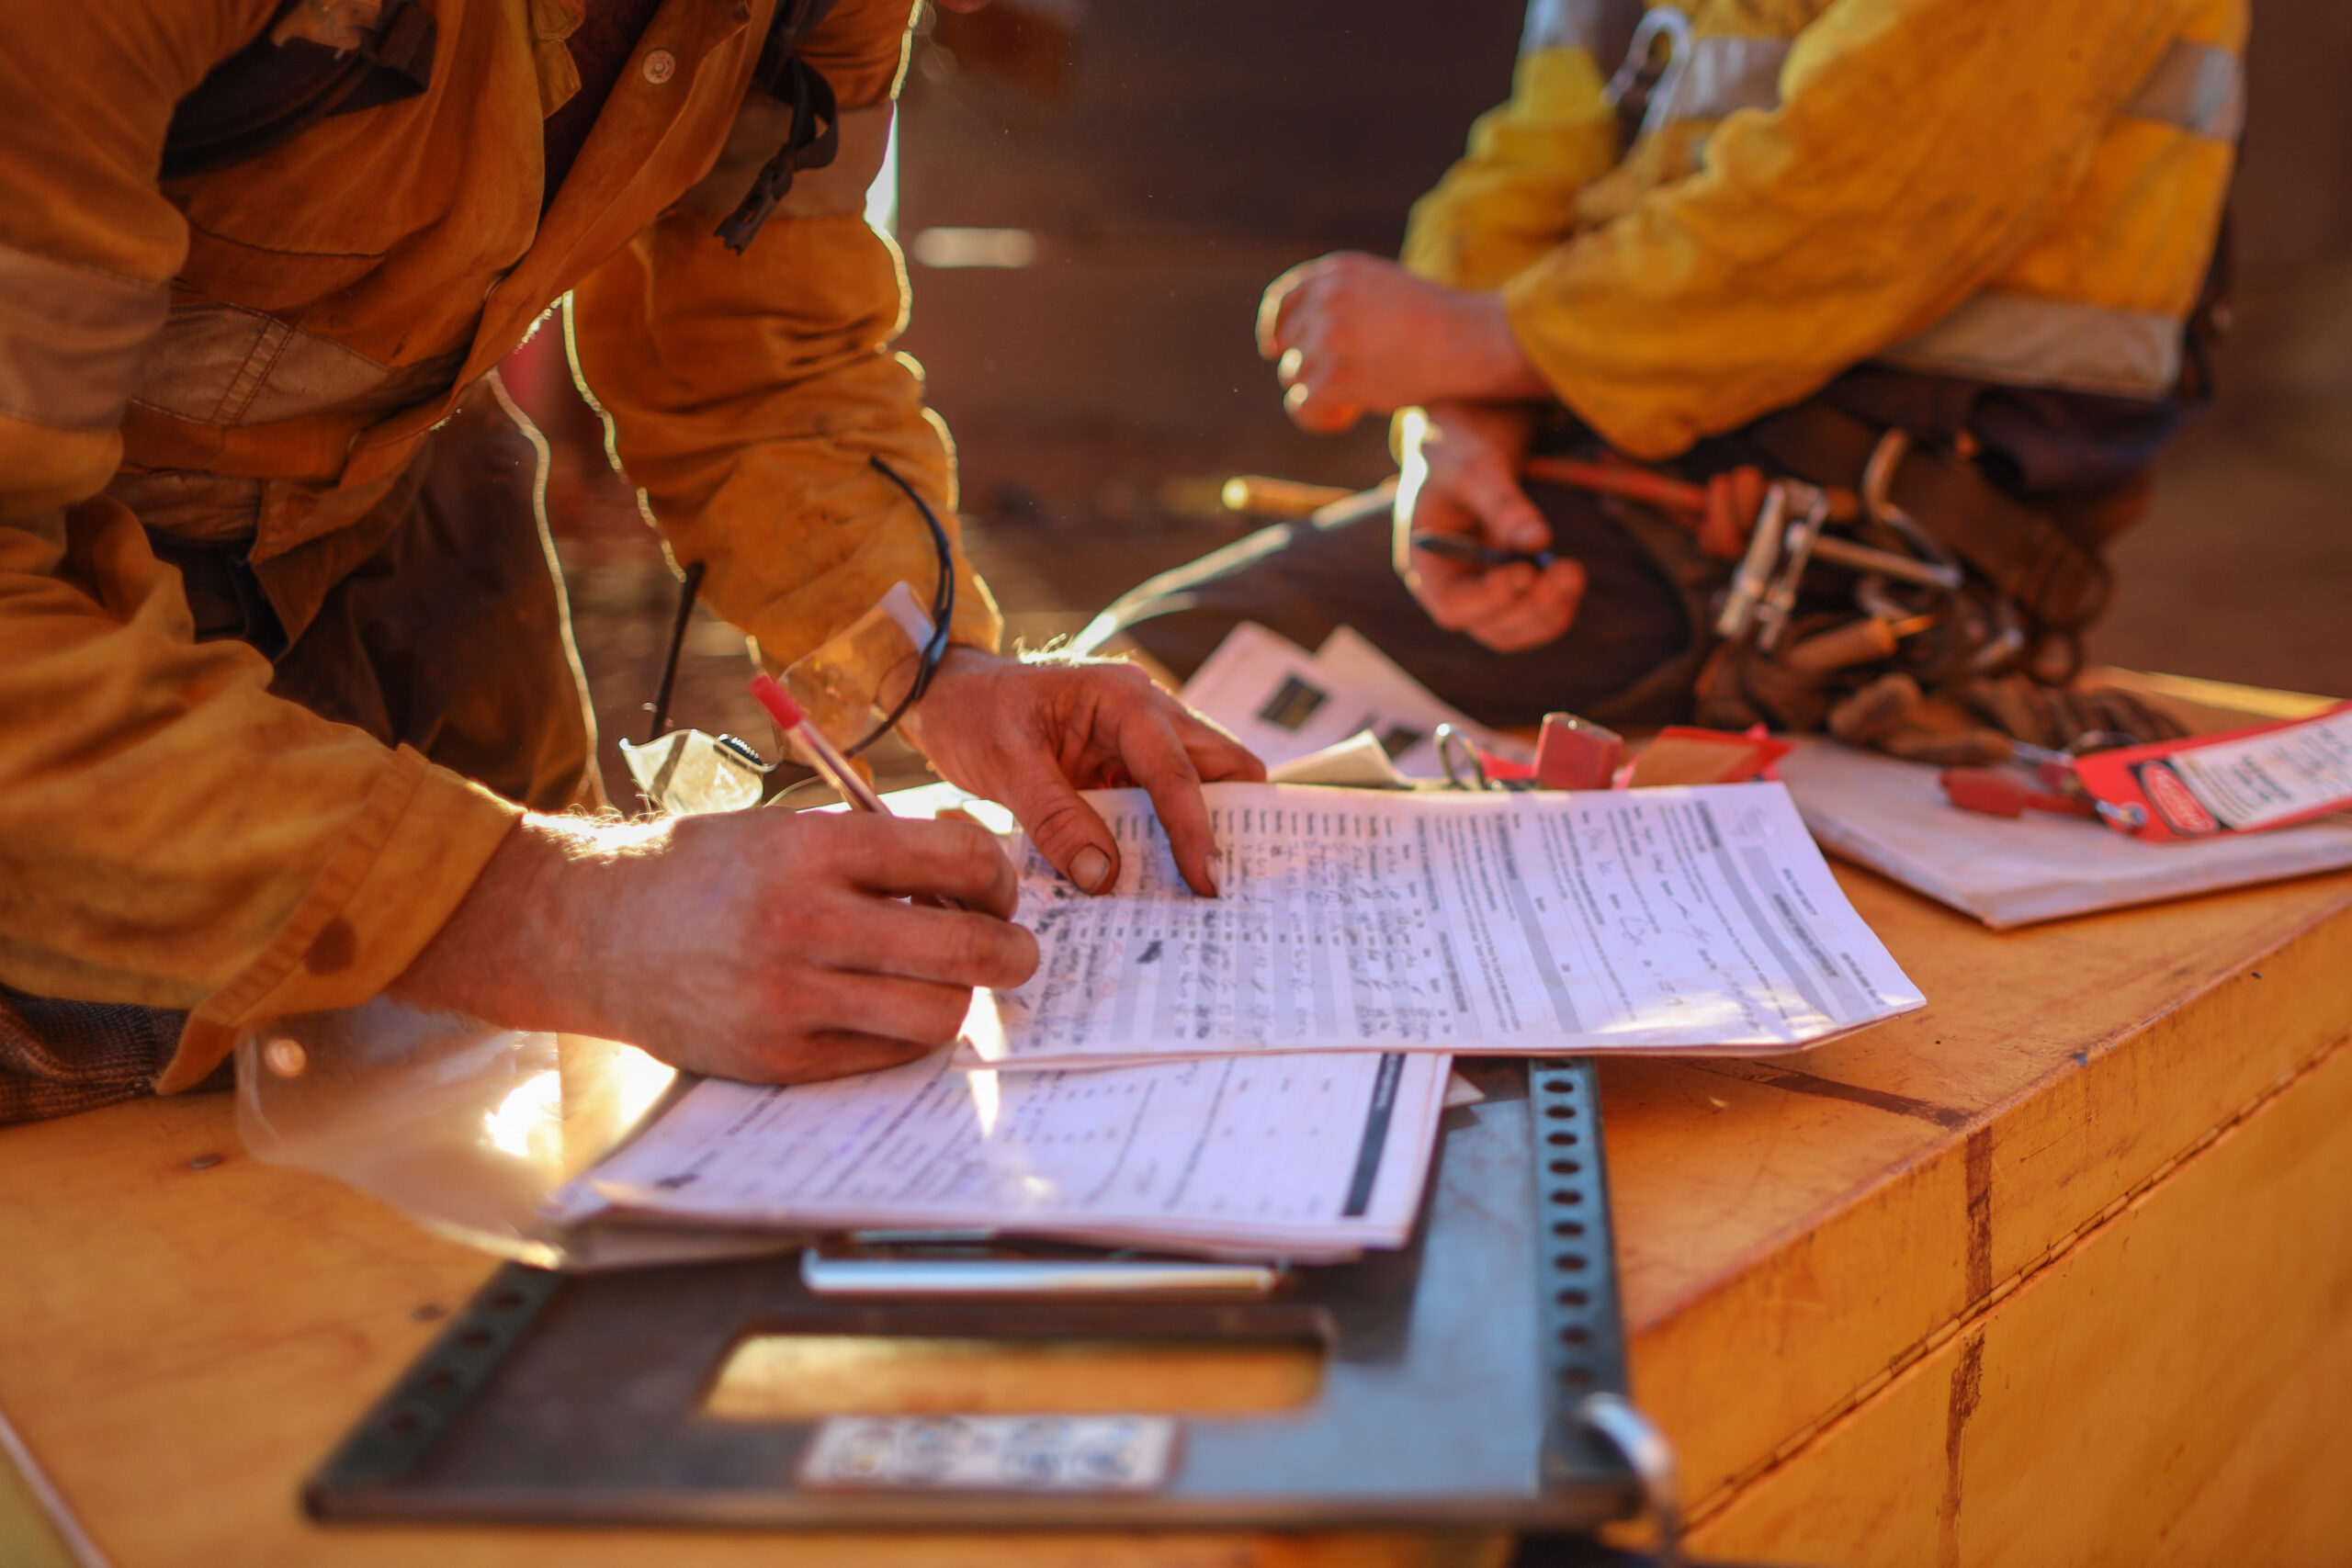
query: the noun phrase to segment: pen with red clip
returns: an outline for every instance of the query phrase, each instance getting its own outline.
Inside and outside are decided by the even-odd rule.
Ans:
[[[771,676],[762,672],[751,678],[750,691],[789,739],[797,737],[819,771],[854,809],[888,814],[888,808],[852,762],[812,721],[786,690]]]
[[[788,738],[797,737],[820,773],[853,809],[891,815],[890,810],[853,763],[808,716],[791,695],[773,677],[762,672],[752,679],[749,689]],[[961,908],[954,900],[934,895],[918,895],[913,901],[937,908]]]

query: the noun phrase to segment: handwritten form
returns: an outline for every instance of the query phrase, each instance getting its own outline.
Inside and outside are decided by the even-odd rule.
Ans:
[[[1035,931],[1043,955],[1035,977],[1016,990],[977,997],[960,1058],[1013,1068],[1245,1053],[1354,1049],[1537,1054],[1623,1051],[1760,1054],[1798,1047],[1924,1005],[1924,999],[1846,900],[1780,784],[1763,784],[1624,792],[1390,794],[1281,785],[1212,784],[1206,792],[1218,837],[1216,899],[1196,898],[1182,886],[1157,820],[1139,790],[1091,795],[1123,845],[1121,882],[1109,897],[1081,896],[1023,843],[1022,920]]]
[[[557,1198],[556,1216],[573,1221],[607,1210],[690,1221],[817,1229],[975,1227],[1111,1245],[1320,1259],[1402,1246],[1408,1237],[1426,1178],[1450,1065],[1443,1055],[1366,1053],[1199,1061],[1095,1072],[963,1073],[942,1052],[912,1064],[852,1078],[777,1089],[712,1079],[699,1083],[640,1137]]]

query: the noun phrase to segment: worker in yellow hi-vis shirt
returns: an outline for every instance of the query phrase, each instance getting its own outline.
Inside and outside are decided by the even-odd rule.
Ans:
[[[2024,727],[2025,697],[2063,679],[2109,587],[2099,546],[2141,508],[2152,455],[2207,391],[2202,352],[2218,280],[2216,244],[2241,119],[2245,0],[1692,0],[1686,10],[1624,0],[1533,0],[1510,101],[1476,121],[1465,156],[1414,208],[1400,261],[1336,254],[1295,269],[1268,289],[1258,329],[1298,423],[1322,432],[1395,413],[1398,491],[1272,529],[1141,587],[1096,622],[1091,643],[1123,632],[1181,674],[1241,620],[1257,620],[1311,648],[1337,624],[1355,625],[1448,701],[1493,724],[1525,724],[1555,708],[1621,723],[1770,721],[1859,732],[1891,718],[1912,755],[1935,752],[1919,733]],[[1611,487],[1536,482],[1545,456],[1652,465],[1689,501],[1664,506]],[[1961,707],[1935,722],[1914,698]]]

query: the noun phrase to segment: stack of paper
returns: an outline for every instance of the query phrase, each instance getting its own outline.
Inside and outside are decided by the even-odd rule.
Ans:
[[[615,1213],[731,1226],[764,1224],[810,1230],[975,1228],[1125,1247],[1319,1261],[1405,1245],[1427,1176],[1449,1066],[1443,1055],[1369,1053],[1223,1060],[1098,1072],[1004,1074],[952,1070],[944,1052],[898,1069],[783,1089],[709,1080],[697,1085],[637,1141],[559,1197],[559,1218]]]
[[[1352,628],[1340,626],[1313,655],[1262,626],[1244,622],[1232,631],[1182,688],[1186,702],[1229,730],[1271,767],[1280,766],[1368,731],[1406,777],[1437,779],[1442,771],[1433,737],[1442,723],[1463,730],[1491,753],[1523,761],[1532,759],[1527,745],[1486,728],[1438,699]]]
[[[1111,897],[1080,895],[1031,850],[1023,850],[1022,915],[1042,949],[1037,975],[1019,989],[979,997],[966,1030],[965,1062],[1006,1067],[1145,1062],[1228,1054],[1379,1050],[1544,1055],[1611,1052],[1766,1054],[1795,1049],[1922,1006],[1925,1000],[1847,901],[1780,784],[1760,784],[1621,792],[1390,794],[1275,784],[1211,784],[1205,791],[1217,840],[1216,899],[1185,891],[1148,801],[1137,789],[1090,795],[1122,843],[1122,878]]]
[[[1779,766],[1808,826],[1830,852],[1886,874],[1997,930],[2077,915],[2352,866],[2352,823],[2326,818],[2268,832],[2224,835],[2194,841],[2145,843],[2089,820],[2030,811],[2017,820],[1989,817],[1951,807],[1939,784],[1939,769],[1851,749],[1824,739],[1805,737]]]

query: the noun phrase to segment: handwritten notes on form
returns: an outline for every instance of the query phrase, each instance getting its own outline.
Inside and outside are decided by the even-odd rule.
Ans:
[[[710,1079],[698,1084],[642,1135],[559,1198],[559,1217],[576,1220],[605,1210],[707,1223],[818,1229],[973,1227],[1114,1245],[1320,1259],[1402,1246],[1410,1233],[1427,1173],[1450,1064],[1443,1055],[1364,1053],[1192,1062],[1096,1072],[961,1073],[944,1052],[899,1067],[844,1079],[777,1089]]]
[[[1181,1055],[1349,1049],[1538,1054],[1613,1051],[1765,1053],[1795,1048],[1922,1006],[1924,1000],[1844,897],[1781,785],[1767,784],[1609,793],[1382,793],[1277,785],[1212,784],[1206,791],[1218,838],[1218,898],[1196,898],[1182,887],[1150,807],[1139,790],[1092,795],[1123,845],[1119,888],[1100,898],[1080,895],[1024,845],[1021,920],[1035,931],[1043,954],[1035,977],[1016,990],[977,998],[961,1059],[1012,1067],[1160,1060]]]

